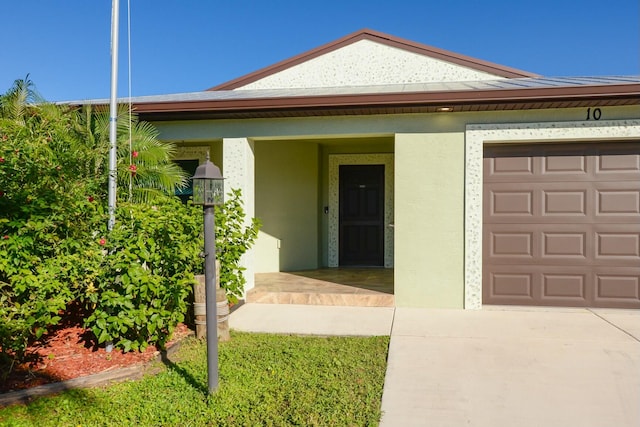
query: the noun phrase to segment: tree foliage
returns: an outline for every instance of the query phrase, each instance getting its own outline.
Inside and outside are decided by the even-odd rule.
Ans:
[[[126,350],[143,348],[149,344],[163,345],[177,323],[184,320],[186,301],[196,274],[202,272],[202,225],[201,210],[191,204],[184,205],[173,194],[175,189],[185,184],[186,177],[179,167],[170,161],[175,149],[173,145],[159,141],[156,128],[121,111],[118,122],[118,195],[116,228],[107,231],[107,195],[109,138],[107,113],[87,106],[81,108],[50,104],[42,101],[27,78],[16,82],[0,100],[0,367],[7,373],[13,363],[22,359],[28,346],[43,336],[73,310],[80,310],[98,342],[111,341]],[[238,259],[254,241],[257,224],[245,229],[240,192],[232,192],[232,197],[220,212],[218,245],[225,260],[223,283],[228,283],[230,299],[242,295],[244,282]]]

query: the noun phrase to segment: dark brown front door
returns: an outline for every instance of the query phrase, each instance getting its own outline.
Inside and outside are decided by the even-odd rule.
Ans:
[[[384,266],[384,165],[341,165],[339,171],[340,216],[339,239],[339,262],[341,266]]]

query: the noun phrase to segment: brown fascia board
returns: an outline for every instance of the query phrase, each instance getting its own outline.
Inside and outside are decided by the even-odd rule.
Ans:
[[[404,50],[460,65],[469,68],[507,78],[538,77],[539,75],[466,56],[375,31],[364,29],[337,40],[246,75],[230,81],[208,89],[208,91],[227,90],[233,90],[315,58],[361,40],[369,40]]]
[[[387,93],[340,95],[326,95],[307,97],[289,97],[238,99],[144,103],[135,104],[135,108],[138,113],[169,113],[208,112],[257,112],[306,110],[318,108],[335,109],[358,107],[372,108],[382,107],[423,106],[450,106],[476,104],[495,104],[532,103],[556,101],[600,100],[622,100],[637,99],[640,105],[640,84],[634,84],[577,86],[573,87],[498,89],[462,91]]]

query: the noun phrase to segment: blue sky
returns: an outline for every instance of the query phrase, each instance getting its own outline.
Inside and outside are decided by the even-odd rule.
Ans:
[[[367,28],[496,63],[549,76],[610,75],[640,75],[640,13],[638,0],[539,0],[535,1],[503,0],[466,1],[396,0],[324,0],[320,1],[290,0],[131,0],[131,46],[132,92],[133,96],[200,91],[327,43],[363,28]],[[29,73],[43,97],[52,101],[110,97],[110,50],[111,0],[2,0],[0,8],[4,41],[0,50],[0,92],[6,91],[14,80]],[[127,0],[120,0],[121,16],[119,95],[128,94],[126,19]]]

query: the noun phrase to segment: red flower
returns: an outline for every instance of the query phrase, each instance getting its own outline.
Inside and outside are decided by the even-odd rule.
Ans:
[[[3,197],[5,193],[2,191],[0,191],[0,197]]]
[[[137,158],[139,154],[138,151],[133,151],[132,153],[132,157],[135,158]]]
[[[91,196],[89,196],[88,199],[89,202],[93,202],[94,200],[95,199]]]
[[[132,176],[135,176],[136,174],[137,169],[136,165],[132,164],[129,166],[129,170],[131,171]]]
[[[0,163],[4,163],[5,161],[6,160],[2,157],[0,157]]]
[[[106,244],[106,240],[103,238],[102,237],[99,241],[99,243],[102,247],[103,246]]]
[[[4,240],[8,240],[9,238],[9,236],[8,235],[4,235],[3,238]]]

